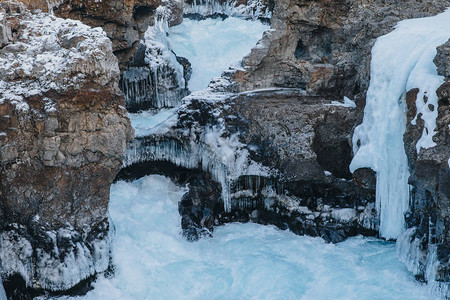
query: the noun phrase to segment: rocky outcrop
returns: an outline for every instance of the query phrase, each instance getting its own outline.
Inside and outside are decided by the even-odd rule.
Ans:
[[[274,224],[284,229],[289,228],[296,233],[320,236],[329,241],[336,242],[357,234],[375,235],[378,226],[374,206],[374,185],[360,183],[365,180],[354,181],[348,170],[351,158],[351,137],[356,115],[353,108],[342,104],[308,96],[304,91],[294,89],[251,92],[236,94],[222,94],[222,101],[213,101],[208,97],[221,95],[196,93],[185,99],[185,103],[179,111],[177,123],[163,132],[136,138],[128,150],[122,179],[142,169],[155,173],[155,166],[165,164],[166,168],[157,168],[156,172],[175,178],[174,171],[184,174],[197,174],[189,192],[180,203],[180,212],[182,216],[182,225],[188,238],[195,239],[213,231],[213,226],[235,221],[244,222],[251,221],[266,224]],[[282,117],[282,113],[289,109],[289,118]]]
[[[447,43],[439,47],[434,61],[437,67],[438,74],[445,77],[446,81],[437,91],[439,101],[437,107],[430,106],[429,110],[438,110],[436,133],[433,137],[436,146],[426,149],[421,148],[419,153],[416,148],[416,144],[421,137],[424,129],[424,122],[419,113],[416,122],[411,122],[417,115],[416,101],[419,90],[415,89],[408,92],[406,96],[408,108],[408,115],[407,130],[404,136],[405,148],[411,175],[409,181],[413,188],[411,195],[411,205],[407,217],[408,230],[401,239],[399,245],[399,256],[416,276],[432,282],[435,289],[450,295],[450,266],[449,262],[450,256],[450,167],[449,161],[450,147],[449,125],[450,121],[449,97],[450,93],[450,74],[449,70],[450,62],[450,40]]]
[[[181,105],[181,99],[189,93],[187,84],[191,74],[191,69],[189,61],[182,57],[177,57],[173,52],[167,37],[166,27],[169,15],[167,19],[158,20],[156,24],[148,29],[140,43],[137,51],[129,68],[122,73],[120,86],[125,95],[127,111],[132,112],[136,112],[142,110],[167,108]]]
[[[444,11],[449,2],[444,0],[422,2],[403,0],[376,1],[368,0],[340,0],[296,1],[282,0],[276,1],[272,21],[272,30],[267,33],[250,55],[243,59],[243,64],[246,70],[239,72],[233,76],[241,91],[272,87],[286,87],[303,88],[313,95],[320,95],[329,99],[341,99],[346,96],[363,105],[369,81],[370,53],[376,38],[391,31],[396,23],[403,19],[429,16]]]
[[[80,20],[84,23],[92,27],[102,27],[111,40],[114,53],[118,58],[122,70],[126,68],[133,57],[141,38],[149,26],[153,24],[155,11],[161,4],[161,0],[144,0],[122,1],[115,0],[110,1],[70,0],[19,0],[24,3],[31,9],[40,9],[44,11],[52,11],[58,17]]]
[[[113,54],[111,42],[100,28],[92,29],[78,21],[63,20],[42,12],[31,13],[20,3],[13,1],[0,2],[0,23],[5,34],[0,51],[0,246],[0,271],[3,278],[20,275],[28,287],[35,289],[54,290],[65,290],[97,272],[105,271],[109,264],[109,228],[107,214],[110,186],[120,168],[127,144],[133,134],[124,106],[123,96],[118,88],[119,70],[117,58]]]

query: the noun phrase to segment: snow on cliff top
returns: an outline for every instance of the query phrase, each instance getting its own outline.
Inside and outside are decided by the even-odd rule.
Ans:
[[[119,73],[117,58],[113,55],[111,43],[102,28],[91,28],[78,21],[61,19],[49,14],[39,12],[35,14],[26,11],[21,14],[12,16],[20,21],[19,36],[0,50],[0,104],[6,101],[16,104],[19,109],[27,109],[28,105],[22,100],[27,97],[40,94],[49,90],[63,91],[69,88],[80,89],[87,82],[92,82],[101,85],[111,85],[116,89]]]

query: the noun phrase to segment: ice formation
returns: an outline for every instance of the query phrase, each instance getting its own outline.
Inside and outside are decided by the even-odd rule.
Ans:
[[[14,274],[19,273],[25,281],[27,285],[31,285],[31,277],[40,278],[40,284],[42,288],[49,290],[67,290],[82,280],[96,273],[103,272],[108,268],[109,262],[110,241],[108,236],[104,239],[94,239],[87,244],[79,241],[80,237],[80,233],[69,227],[60,229],[57,231],[47,231],[42,234],[42,238],[48,243],[44,245],[52,248],[44,250],[40,247],[33,248],[29,240],[16,233],[25,231],[23,225],[15,225],[15,230],[4,231],[0,237],[0,268],[2,271],[2,275],[6,277]],[[58,243],[65,242],[65,249],[60,249]]]
[[[165,109],[156,113],[149,111],[130,115],[133,126],[136,130],[137,139],[133,141],[128,150],[123,166],[129,166],[133,164],[150,160],[163,161],[168,161],[180,166],[192,169],[199,168],[211,173],[213,178],[222,185],[222,195],[225,211],[231,211],[231,182],[242,175],[269,175],[268,169],[251,161],[248,156],[248,150],[238,140],[237,135],[224,137],[225,127],[223,120],[214,126],[210,126],[200,133],[186,133],[192,136],[190,144],[182,144],[176,137],[170,138],[159,138],[163,134],[169,132],[171,126],[175,125],[177,121],[177,111]],[[209,88],[204,90],[214,76],[219,76],[232,62],[240,59],[251,50],[268,26],[256,21],[244,20],[236,18],[229,18],[223,21],[209,19],[201,21],[194,21],[187,19],[179,26],[169,28],[169,42],[145,42],[148,49],[173,49],[177,54],[188,58],[192,64],[194,71],[189,85],[192,90],[201,89],[182,100],[187,104],[181,107],[185,110],[191,100],[197,100],[217,102],[229,98],[231,94],[213,91]],[[146,33],[146,39],[150,40],[156,37],[160,40],[165,40],[165,25],[157,25]],[[148,56],[148,63],[156,68],[167,63],[171,54],[160,59],[156,55]],[[222,36],[216,43],[210,43],[213,36]],[[146,50],[155,53],[160,53],[160,50]]]
[[[145,67],[133,67],[124,71],[121,83],[121,88],[124,92],[127,106],[135,106],[138,110],[142,108],[161,108],[176,107],[181,103],[181,99],[186,95],[184,73],[183,68],[177,59],[166,37],[168,28],[166,19],[159,14],[156,14],[155,21],[155,25],[151,27],[147,30],[141,43],[145,46]]]
[[[269,26],[262,23],[256,20],[245,20],[238,18],[230,17],[222,21],[221,19],[208,19],[200,21],[185,19],[182,24],[170,28],[168,38],[172,47],[177,55],[187,58],[192,64],[193,72],[188,85],[191,91],[198,91],[206,88],[213,77],[217,77],[233,63],[238,62],[246,55],[248,54],[262,36],[263,32],[269,29]]]
[[[406,127],[405,102],[405,94],[409,89],[420,88],[416,103],[417,111],[416,119],[419,114],[425,123],[423,135],[417,143],[417,150],[434,146],[432,139],[436,125],[437,109],[438,105],[436,91],[443,82],[443,77],[437,75],[436,67],[433,63],[433,59],[436,54],[436,47],[446,42],[450,37],[450,9],[434,17],[406,20],[399,23],[394,31],[377,39],[372,51],[371,72],[371,78],[364,115],[363,123],[356,128],[353,138],[354,151],[355,155],[350,167],[352,172],[358,168],[369,167],[377,172],[376,202],[380,220],[380,235],[389,239],[395,239],[405,230],[404,219],[404,213],[408,208],[409,204],[408,167],[403,141],[403,136]],[[436,109],[430,110],[430,103]]]
[[[203,239],[195,243],[188,242],[180,235],[181,229],[178,202],[186,190],[176,186],[167,179],[160,176],[148,176],[134,182],[118,182],[111,187],[110,217],[116,229],[112,255],[113,263],[116,268],[115,276],[111,278],[100,277],[94,284],[94,289],[85,296],[73,299],[118,299],[122,300],[135,299],[284,299],[323,300],[336,299],[357,300],[394,299],[427,300],[426,288],[415,280],[396,258],[394,244],[370,238],[355,237],[338,244],[327,244],[322,239],[296,235],[288,231],[282,231],[273,226],[264,226],[250,223],[244,224],[234,223],[216,228],[213,239]]]
[[[170,128],[175,125],[178,120],[177,108],[165,108],[167,109],[155,110],[151,110],[145,111],[138,113],[129,113],[129,117],[131,121],[132,126],[135,130],[135,137],[141,137],[150,135],[155,134],[163,134],[169,132]]]
[[[403,262],[410,272],[417,276],[423,276],[426,281],[427,281],[428,285],[429,294],[439,299],[443,295],[447,295],[450,291],[450,284],[444,281],[440,282],[436,281],[436,272],[441,263],[437,257],[437,245],[433,244],[429,244],[427,248],[424,249],[423,244],[423,239],[416,238],[417,228],[413,227],[408,229],[397,238],[396,249],[397,256],[401,262]],[[436,224],[432,224],[430,220],[430,227],[435,228]]]
[[[224,130],[223,125],[209,128],[197,136],[193,133],[185,133],[193,136],[188,145],[184,144],[175,138],[160,138],[157,136],[149,138],[144,137],[135,139],[128,148],[126,157],[124,161],[124,167],[137,163],[148,161],[167,161],[179,166],[191,169],[201,169],[208,172],[216,182],[220,183],[222,188],[222,196],[225,211],[231,211],[231,182],[238,179],[241,175],[256,175],[269,177],[272,173],[268,168],[261,165],[250,160],[248,151],[243,144],[238,141],[238,136],[234,135],[227,137],[222,136]]]
[[[184,11],[185,14],[199,14],[205,16],[215,14],[215,13],[224,14],[228,16],[245,17],[251,17],[253,18],[258,17],[271,18],[271,13],[266,5],[265,6],[262,0],[248,0],[246,4],[239,4],[240,0],[228,0],[224,1],[218,0],[192,0],[191,5],[185,4]]]

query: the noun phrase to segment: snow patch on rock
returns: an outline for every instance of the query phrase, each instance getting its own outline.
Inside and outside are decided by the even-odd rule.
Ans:
[[[8,101],[14,104],[20,109],[28,109],[27,105],[23,100],[28,97],[46,92],[50,90],[65,91],[70,88],[77,89],[89,82],[102,86],[107,85],[113,85],[117,88],[117,79],[119,75],[118,59],[113,55],[111,42],[101,28],[92,28],[77,21],[62,19],[42,12],[32,13],[27,11],[16,17],[20,20],[22,28],[17,38],[1,49],[0,54],[0,103]]]

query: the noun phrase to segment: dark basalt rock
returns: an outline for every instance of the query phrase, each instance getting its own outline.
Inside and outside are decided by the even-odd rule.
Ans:
[[[406,96],[407,108],[407,129],[404,135],[404,141],[410,172],[409,184],[412,186],[410,210],[406,217],[408,228],[412,228],[406,233],[414,232],[409,238],[408,249],[404,249],[406,258],[407,253],[418,251],[422,256],[412,256],[419,268],[411,270],[417,277],[434,282],[438,289],[445,291],[445,285],[449,286],[450,278],[450,267],[449,263],[450,255],[450,169],[448,162],[450,150],[450,137],[448,129],[450,122],[450,113],[449,100],[450,88],[448,67],[450,63],[450,41],[438,48],[438,53],[434,61],[437,66],[439,74],[446,77],[446,81],[436,92],[439,100],[437,108],[438,112],[436,132],[433,139],[437,146],[426,149],[421,149],[418,153],[415,145],[422,135],[424,122],[419,114],[416,125],[411,124],[411,120],[415,117],[417,112],[415,104],[419,89],[410,90]],[[431,274],[432,278],[427,278],[426,270],[435,252],[438,265],[436,273]]]

